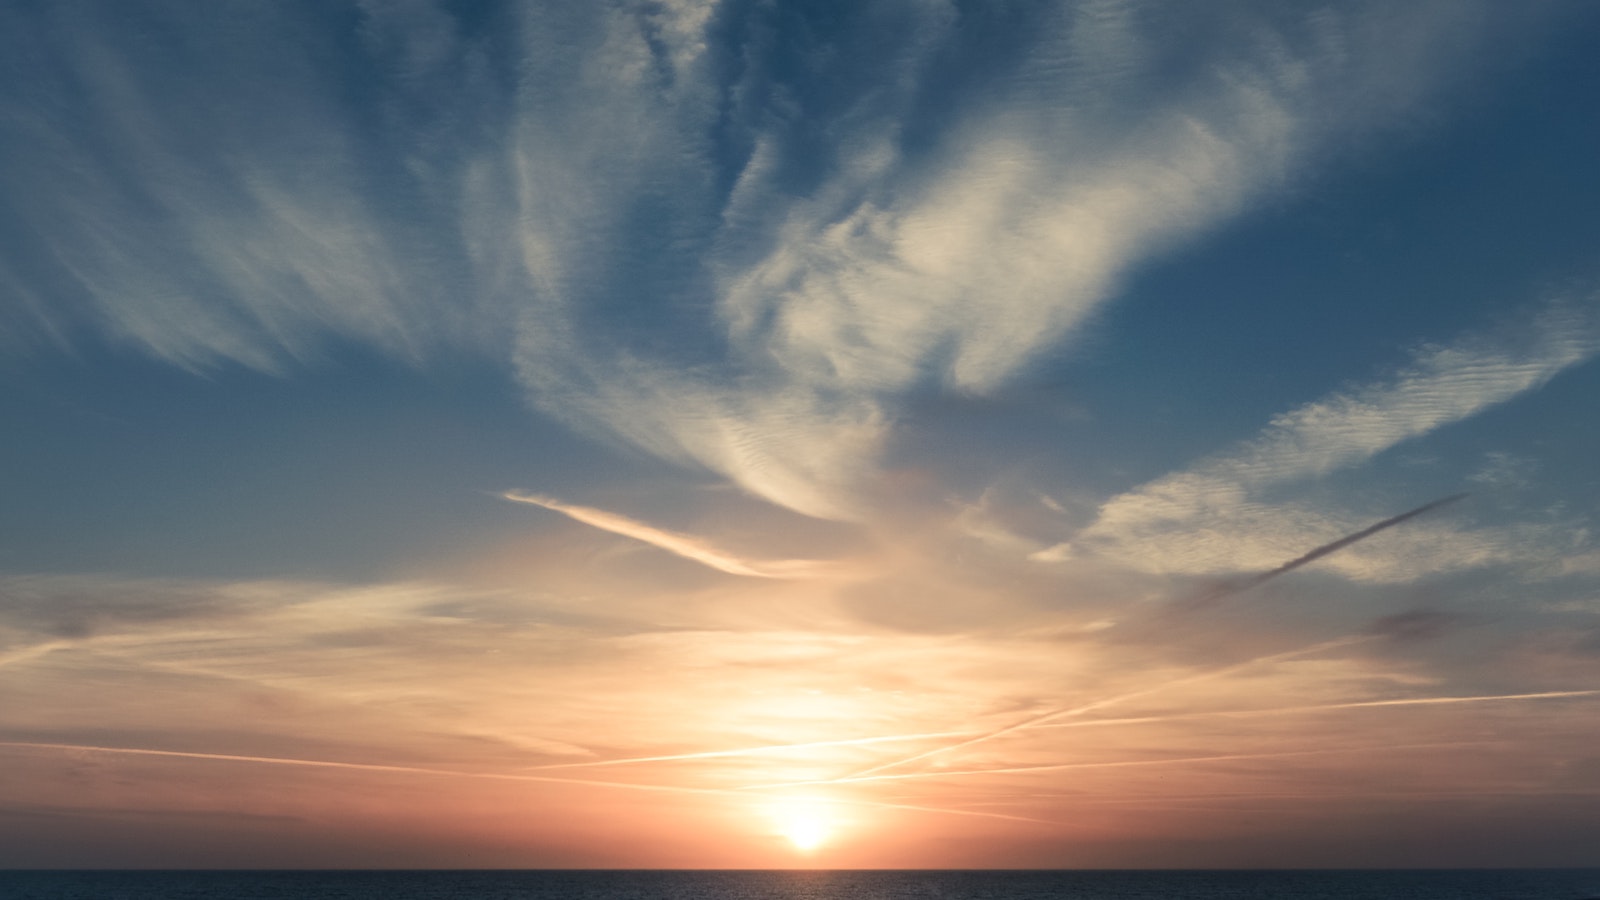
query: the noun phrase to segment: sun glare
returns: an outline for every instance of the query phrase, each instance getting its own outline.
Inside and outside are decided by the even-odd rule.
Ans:
[[[787,839],[796,850],[803,853],[810,853],[827,843],[835,830],[834,822],[827,805],[814,800],[792,799],[782,801],[771,807],[770,813],[778,834]]]

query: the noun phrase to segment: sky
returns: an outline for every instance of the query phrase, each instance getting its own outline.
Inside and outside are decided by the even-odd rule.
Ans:
[[[1351,2],[600,0],[593,3],[420,0],[9,0],[0,19],[0,867],[1100,867],[1600,866],[1600,173],[1600,6],[1578,0]]]

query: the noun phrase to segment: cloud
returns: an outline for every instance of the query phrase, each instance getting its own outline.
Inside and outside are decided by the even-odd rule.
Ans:
[[[503,363],[540,409],[592,434],[723,475],[753,494],[816,517],[868,517],[875,471],[906,398],[925,390],[992,393],[1079,332],[1133,267],[1293,185],[1297,173],[1426,96],[1491,28],[1485,8],[1470,3],[1347,4],[1335,10],[1245,5],[1201,12],[1139,2],[1044,6],[991,22],[940,3],[887,2],[824,17],[804,7],[679,2],[633,5],[535,3],[469,16],[444,3],[361,4],[357,27],[286,7],[199,15],[188,4],[156,1],[136,6],[8,8],[5,55],[30,87],[0,109],[12,133],[0,171],[21,218],[0,264],[18,333],[103,336],[188,368],[230,362],[279,371],[350,340],[417,361],[467,351]]]
[[[179,624],[225,619],[256,609],[263,599],[246,584],[236,584],[225,588],[182,579],[149,579],[128,581],[106,576],[80,575],[0,575],[0,627],[73,641],[88,638],[107,631],[116,632],[148,625]]]
[[[1276,417],[1255,437],[1232,450],[1113,497],[1101,505],[1097,519],[1070,540],[1034,554],[1041,561],[1065,559],[1077,553],[1095,553],[1171,572],[1208,572],[1265,567],[1272,556],[1282,556],[1292,542],[1311,543],[1320,535],[1354,530],[1360,519],[1293,505],[1272,506],[1262,499],[1270,489],[1318,478],[1336,470],[1360,465],[1389,449],[1537,389],[1564,370],[1591,361],[1600,350],[1600,301],[1588,296],[1578,301],[1549,303],[1522,325],[1462,337],[1450,345],[1426,346],[1414,352],[1412,362],[1390,378],[1339,391]],[[1495,531],[1454,532],[1432,529],[1424,537],[1436,547],[1419,555],[1417,534],[1393,562],[1403,571],[1402,557],[1419,573],[1513,560],[1547,534],[1537,525]],[[1335,561],[1347,573],[1387,578],[1372,566],[1379,560],[1354,553]]]
[[[908,141],[918,105],[936,101],[929,87],[937,60],[964,52],[961,33],[933,11],[907,17],[898,48],[836,118],[831,172],[795,193],[796,150],[787,121],[759,128],[716,235],[717,312],[748,387],[734,405],[705,402],[712,390],[649,367],[641,369],[620,403],[602,404],[594,416],[629,433],[640,423],[675,439],[677,449],[762,496],[813,514],[860,516],[848,495],[882,438],[876,425],[904,394],[928,383],[975,394],[995,390],[1088,319],[1130,265],[1225,218],[1272,189],[1309,159],[1324,127],[1362,128],[1374,110],[1348,96],[1380,82],[1396,96],[1413,94],[1429,81],[1415,68],[1397,74],[1390,59],[1438,60],[1432,37],[1463,27],[1441,6],[1414,20],[1377,22],[1372,9],[1305,22],[1231,21],[1236,29],[1203,48],[1193,82],[1178,90],[1153,75],[1178,55],[1178,45],[1151,29],[1132,4],[1041,18],[1017,65],[978,106],[955,105],[930,147]],[[693,412],[656,427],[662,382]],[[754,452],[729,452],[728,432],[740,436]],[[826,461],[794,473],[794,460]]]
[[[1488,642],[1468,653],[1417,654],[1418,645],[1356,636],[1328,640],[1329,621],[1282,621],[1236,634],[1173,637],[1212,655],[1208,660],[1118,638],[1117,630],[1067,635],[1029,631],[1028,623],[1059,624],[1058,614],[1014,620],[992,615],[978,628],[933,633],[867,626],[845,617],[822,584],[715,579],[711,587],[671,593],[646,575],[626,599],[610,596],[616,583],[561,576],[588,567],[563,539],[564,556],[547,558],[515,588],[474,588],[417,582],[352,584],[33,577],[29,602],[0,606],[0,643],[12,649],[49,644],[6,661],[7,718],[0,740],[29,788],[17,801],[36,805],[87,794],[134,809],[209,794],[211,779],[232,784],[239,810],[272,811],[283,796],[314,796],[341,808],[395,793],[385,786],[416,777],[418,790],[526,786],[515,798],[486,790],[485,808],[582,810],[616,794],[752,796],[775,784],[827,782],[877,766],[896,776],[925,770],[907,758],[921,748],[962,768],[1037,768],[1025,799],[986,794],[995,814],[1044,816],[1055,793],[1136,799],[1147,786],[1133,770],[1135,760],[1251,755],[1261,761],[1225,787],[1250,794],[1316,785],[1316,776],[1272,761],[1305,751],[1474,739],[1484,728],[1516,736],[1518,760],[1501,771],[1548,770],[1562,752],[1544,736],[1580,721],[1594,698],[1592,671],[1577,665],[1548,669],[1570,646],[1524,649],[1521,661]],[[910,587],[915,603],[992,610],[1003,591],[989,578],[963,583],[937,554],[935,567],[882,573],[879,591]],[[975,799],[933,780],[872,779],[839,786],[838,802],[960,810]],[[1446,623],[1437,615],[1400,614],[1369,629],[1390,636],[1427,636]],[[68,598],[93,627],[59,638],[52,601]],[[1443,768],[1430,784],[1472,796],[1486,789],[1474,773]],[[1180,794],[1221,787],[1190,767],[1157,790]],[[1384,654],[1320,653],[1365,639]],[[445,804],[428,802],[429,815],[453,823]],[[1570,613],[1545,622],[1570,635]],[[300,777],[318,790],[283,792]],[[1063,765],[1073,778],[1047,776]]]
[[[566,760],[591,755],[590,740],[609,741],[592,728],[605,716],[563,695],[606,696],[613,702],[631,693],[625,680],[610,673],[630,634],[656,627],[646,622],[584,612],[582,600],[417,583],[337,584],[283,581],[236,582],[37,576],[5,579],[8,603],[0,604],[0,664],[27,675],[11,684],[7,739],[133,746],[158,734],[165,749],[247,755],[358,759],[380,765],[405,765],[414,753],[437,759],[515,762]],[[70,600],[73,619],[94,623],[61,638],[50,600]],[[604,745],[637,748],[625,734]],[[549,714],[539,723],[526,719],[530,707]],[[183,696],[174,706],[151,698]]]
[[[395,226],[384,196],[415,196],[416,186],[386,171],[373,143],[350,125],[351,113],[322,61],[339,56],[337,31],[269,9],[196,15],[182,4],[156,2],[116,8],[8,10],[6,32],[16,40],[31,33],[30,47],[10,46],[7,55],[27,62],[24,76],[45,103],[9,102],[2,113],[20,138],[8,145],[6,185],[30,204],[11,268],[56,302],[35,312],[53,332],[79,333],[86,328],[181,366],[198,367],[225,361],[271,370],[314,355],[327,340],[356,340],[413,360],[433,343],[463,337],[466,305],[446,303],[438,267],[405,261],[423,241]]]
[[[624,516],[598,509],[565,503],[549,497],[512,491],[501,494],[504,499],[539,506],[562,514],[581,523],[642,542],[724,573],[749,577],[787,579],[815,578],[839,574],[843,569],[837,562],[815,560],[760,560],[740,558],[718,548],[701,538],[658,528]]]
[[[1231,676],[1260,666],[1340,648],[1366,640],[1366,636],[1346,636],[1255,658],[1125,692],[1100,697],[1088,702],[1034,714],[989,731],[944,744],[921,752],[877,764],[839,779],[843,781],[879,776],[883,773],[945,754],[954,753],[1022,731],[1038,728],[1060,719],[1078,717],[1109,707],[1199,682]]]
[[[1464,499],[1466,494],[1458,494],[1430,502],[1414,509],[1395,515],[1307,552],[1271,569],[1240,580],[1223,583],[1181,604],[1184,609],[1198,609],[1213,605],[1230,596],[1250,590],[1273,579],[1324,558],[1416,517]]]
[[[1384,636],[1401,641],[1416,641],[1436,638],[1459,626],[1461,616],[1434,610],[1417,609],[1380,617],[1367,628],[1368,633]]]
[[[526,589],[514,593],[415,583],[345,584],[34,578],[39,595],[78,590],[82,607],[157,606],[163,588],[212,599],[205,616],[151,615],[107,620],[92,634],[61,640],[23,615],[0,622],[0,642],[9,680],[4,741],[160,750],[175,758],[322,760],[368,766],[505,772],[550,763],[710,751],[711,765],[675,773],[664,783],[695,787],[735,786],[759,779],[820,777],[835,758],[856,765],[883,734],[902,733],[901,716],[931,718],[970,691],[972,673],[997,668],[988,643],[841,629],[824,604],[745,602],[706,604],[648,597],[632,614],[612,603],[604,620],[574,615],[595,605],[591,593],[554,597]],[[998,666],[1006,679],[1030,677],[1055,651],[1043,645],[1023,645]],[[793,758],[736,760],[717,750],[780,743],[816,744]]]
[[[1321,475],[1362,462],[1403,441],[1412,439],[1538,388],[1565,369],[1588,361],[1600,352],[1600,299],[1588,298],[1573,304],[1555,304],[1535,316],[1528,328],[1467,337],[1449,346],[1425,347],[1415,353],[1412,364],[1388,380],[1337,393],[1274,418],[1262,433],[1233,452],[1111,500],[1101,511],[1101,522],[1106,529],[1160,520],[1181,521],[1212,505],[1226,505],[1262,488]]]
[[[154,757],[170,759],[195,759],[238,763],[336,769],[442,777],[577,785],[625,790],[658,791],[672,793],[721,793],[712,789],[585,779],[517,773],[461,771],[450,769],[341,761],[176,751],[160,749],[12,741],[0,741],[0,747],[19,750],[52,751],[76,754],[104,754]]]

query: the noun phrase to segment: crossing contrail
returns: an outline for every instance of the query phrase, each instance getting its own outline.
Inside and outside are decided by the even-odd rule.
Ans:
[[[1241,663],[1074,707],[1056,710],[1020,721],[996,730],[853,773],[844,779],[858,779],[997,738],[1023,729],[1032,728],[1055,719],[1079,715],[1110,705],[1189,683],[1223,676],[1260,663],[1278,660],[1370,639],[1373,635],[1341,638],[1278,654],[1261,657]],[[1468,495],[1460,493],[1437,500],[1381,521],[1330,543],[1318,547],[1273,569],[1250,577],[1242,581],[1222,585],[1183,605],[1193,608],[1212,604],[1227,596],[1245,591],[1320,559],[1394,526],[1462,499]]]
[[[1353,709],[1575,698],[1600,696],[1600,689],[1505,694],[1402,698],[1253,709],[1218,710],[1150,716],[1110,718],[1062,722],[1037,722],[1030,727],[1050,729],[1120,726],[1209,718],[1248,718]],[[768,745],[667,755],[632,757],[530,766],[519,770],[524,772],[577,769],[707,760],[768,755],[807,750],[926,740],[975,737],[973,732],[948,731],[900,734],[861,738]]]
[[[874,766],[839,778],[841,782],[852,781],[939,755],[959,750],[1022,730],[1036,727],[1056,719],[1080,715],[1125,701],[1139,698],[1177,687],[1234,674],[1260,664],[1278,661],[1374,639],[1370,634],[1338,638],[1275,654],[1255,658],[1236,664],[1161,683],[1153,686],[1107,697],[1076,706],[1054,710],[954,743],[936,747],[918,754]]]
[[[722,758],[756,756],[825,748],[861,746],[884,743],[899,743],[919,740],[946,739],[968,736],[971,732],[945,731],[782,744],[676,754],[547,764],[525,767],[520,771],[537,771],[605,767],[638,764],[706,760]]]
[[[838,779],[792,782],[750,786],[749,790],[763,790],[869,782],[923,780],[992,775],[1026,774],[1050,771],[1146,767],[1232,761],[1265,760],[1361,753],[1372,754],[1375,748],[1367,746],[1253,753],[1241,753],[1134,760],[1122,760],[1026,765],[977,769],[924,771],[919,772],[866,775]],[[1505,740],[1472,740],[1383,745],[1382,752],[1505,744]]]
[[[1406,698],[1266,708],[1261,709],[1222,710],[1137,717],[1112,718],[1045,724],[1038,727],[1051,729],[1131,725],[1206,718],[1245,718],[1351,709],[1408,706],[1465,704],[1504,701],[1519,701],[1600,696],[1600,689],[1577,690],[1508,694]]]
[[[745,791],[725,788],[702,788],[542,776],[514,773],[476,772],[437,768],[296,758],[211,753],[64,743],[13,741],[0,741],[0,748],[9,748],[170,758],[284,766],[336,769],[423,776],[529,782],[666,793],[732,796],[749,796]],[[874,807],[1047,824],[1061,824],[1052,821],[1008,814],[958,808],[922,806],[857,798],[816,798],[821,802]]]
[[[299,767],[324,768],[442,777],[563,784],[665,793],[730,794],[730,790],[646,784],[511,773],[477,772],[437,768],[282,757],[242,755],[60,743],[13,741],[0,741],[0,747],[203,760]]]

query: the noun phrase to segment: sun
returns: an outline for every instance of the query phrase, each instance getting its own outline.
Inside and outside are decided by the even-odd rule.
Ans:
[[[799,852],[809,854],[829,842],[836,830],[836,823],[827,804],[812,799],[795,798],[778,801],[769,808],[769,814],[775,825],[777,833],[787,840]]]
[[[784,835],[797,849],[803,852],[811,852],[825,843],[829,835],[829,830],[826,824],[813,817],[799,817],[786,823]]]

